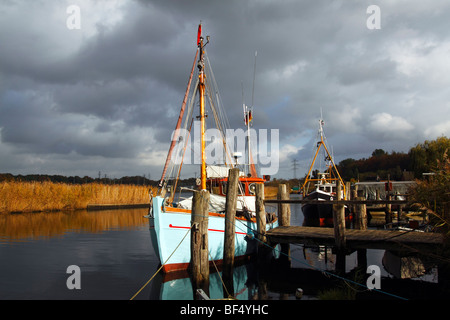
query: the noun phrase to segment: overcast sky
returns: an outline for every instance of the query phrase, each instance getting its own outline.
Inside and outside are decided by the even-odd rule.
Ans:
[[[443,135],[450,136],[450,1],[393,0],[375,1],[346,0],[338,1],[260,0],[213,1],[133,0],[2,0],[0,8],[0,172],[18,174],[59,174],[97,177],[99,171],[111,177],[150,174],[152,179],[159,179],[183,97],[196,49],[197,27],[201,19],[204,33],[212,37],[207,50],[231,127],[242,128],[242,84],[247,104],[251,101],[255,55],[257,50],[256,78],[254,96],[254,128],[279,129],[280,169],[275,177],[286,178],[293,177],[293,159],[298,160],[297,177],[306,174],[316,140],[317,124],[322,109],[327,140],[337,162],[347,158],[369,157],[374,149],[406,152],[417,144]],[[66,10],[71,4],[80,7],[80,29],[70,29],[66,24],[71,15]],[[370,4],[380,7],[380,20],[374,20],[375,12],[366,13]],[[368,28],[368,22],[379,22],[379,29]]]

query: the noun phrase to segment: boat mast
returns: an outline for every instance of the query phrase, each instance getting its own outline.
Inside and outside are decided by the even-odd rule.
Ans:
[[[201,183],[200,185],[202,190],[206,190],[206,164],[205,141],[205,82],[206,78],[204,72],[204,59],[203,55],[204,51],[203,49],[205,45],[209,42],[209,37],[207,37],[207,42],[203,45],[203,38],[201,34],[201,22],[198,28],[198,32],[197,43],[199,51],[199,58],[198,62],[199,74],[199,83],[198,88],[199,92],[200,114],[200,120],[201,142]]]
[[[251,170],[250,171],[251,164],[252,166],[251,153],[251,147],[250,143],[251,143],[250,131],[251,111],[247,109],[249,108],[246,105],[245,108],[245,113],[247,129],[247,148],[248,148],[247,152],[248,170],[247,174],[249,174]]]
[[[257,51],[255,51],[255,55],[254,70],[253,77],[252,100],[251,109],[246,105],[243,98],[244,118],[245,123],[247,126],[247,149],[248,147],[247,153],[248,169],[247,174],[250,174],[251,177],[257,177],[257,174],[255,164],[253,160],[252,154],[251,141],[251,133],[250,128],[253,115],[254,97],[255,80],[256,70],[256,63]]]
[[[303,196],[306,196],[306,194],[308,190],[305,190],[306,184],[313,180],[309,178],[313,167],[315,163],[317,156],[320,150],[321,146],[324,142],[323,141],[323,130],[322,125],[323,121],[321,118],[319,121],[319,132],[321,141],[317,142],[317,147],[316,152],[310,166],[309,170],[307,174],[304,182],[302,186]]]
[[[323,122],[322,115],[319,121],[319,129],[320,141],[317,142],[317,149],[310,167],[308,173],[302,186],[303,194],[305,196],[307,191],[305,188],[308,182],[313,181],[317,181],[321,179],[309,179],[313,167],[320,149],[323,146],[327,154],[327,159],[332,163],[329,169],[330,173],[330,180],[335,180],[342,185],[343,195],[343,199],[346,200],[346,195],[345,184],[342,179],[331,155],[328,150],[324,141]],[[336,179],[331,177],[332,172],[333,167],[337,177]]]

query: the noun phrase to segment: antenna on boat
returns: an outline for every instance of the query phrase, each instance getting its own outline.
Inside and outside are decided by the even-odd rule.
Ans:
[[[254,103],[254,92],[255,86],[256,70],[256,65],[257,51],[255,51],[254,69],[253,78],[252,96],[252,105],[251,105],[253,109]]]
[[[323,133],[323,128],[324,122],[322,112],[322,108],[320,108],[320,111],[321,115],[319,121],[319,133],[321,141],[322,142],[323,142],[324,132]]]
[[[256,65],[256,61],[257,51],[255,51],[255,55],[254,70],[253,77],[252,98],[252,102],[250,107],[245,104],[244,93],[244,88],[243,83],[241,80],[242,88],[242,98],[244,118],[244,122],[247,127],[247,149],[248,172],[252,177],[256,177],[257,175],[256,169],[253,160],[251,152],[251,145],[250,128],[253,116],[254,94],[255,83]]]

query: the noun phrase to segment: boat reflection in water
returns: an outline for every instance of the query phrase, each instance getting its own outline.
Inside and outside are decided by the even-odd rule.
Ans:
[[[222,272],[211,272],[209,278],[209,292],[206,293],[210,299],[216,299],[233,298],[239,300],[252,300],[257,294],[257,282],[255,277],[253,281],[252,275],[256,273],[252,269],[254,268],[253,264],[245,264],[234,268],[233,277],[233,289],[228,287],[224,289],[222,276]],[[187,270],[179,273],[164,273],[160,272],[154,279],[151,284],[150,295],[150,300],[192,300],[196,299],[195,291]],[[227,292],[231,290],[233,292]]]

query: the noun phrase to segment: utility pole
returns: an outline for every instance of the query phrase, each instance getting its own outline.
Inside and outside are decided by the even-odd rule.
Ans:
[[[296,175],[297,165],[298,160],[297,159],[293,159],[292,162],[293,162],[294,178],[295,179],[297,179]]]

